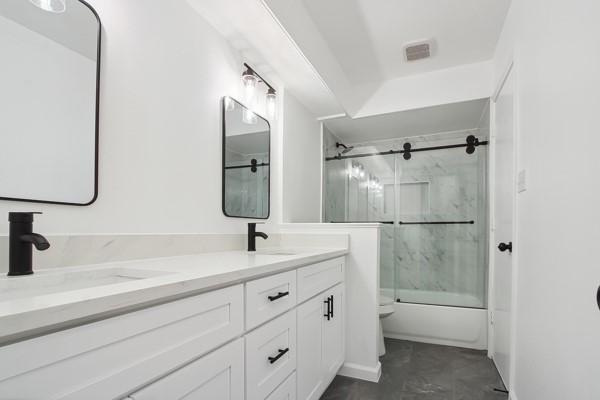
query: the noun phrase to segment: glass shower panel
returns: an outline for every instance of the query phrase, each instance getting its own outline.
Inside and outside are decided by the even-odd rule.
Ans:
[[[486,308],[487,269],[486,264],[487,231],[486,190],[486,150],[479,147],[474,154],[467,154],[464,147],[413,153],[410,161],[398,157],[397,182],[397,197],[398,222],[395,226],[395,299],[401,302],[479,308]]]
[[[348,176],[346,166],[346,160],[329,160],[324,165],[324,184],[323,213],[323,222],[345,222],[347,219],[347,180]]]
[[[396,203],[395,188],[395,181],[396,159],[395,155],[383,155],[379,156],[365,157],[358,161],[360,179],[366,187],[366,214],[355,221],[383,222],[380,232],[380,286],[383,295],[393,299],[394,295],[395,270],[394,265],[394,224]]]

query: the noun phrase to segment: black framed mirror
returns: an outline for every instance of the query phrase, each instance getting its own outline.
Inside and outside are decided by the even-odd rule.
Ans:
[[[0,52],[2,59],[0,78],[0,179],[0,200],[6,200],[75,205],[81,206],[93,203],[98,196],[98,130],[101,24],[98,14],[89,4],[81,0],[1,0],[0,5]]]
[[[231,97],[224,97],[221,102],[222,112],[222,209],[224,214],[229,217],[260,219],[268,219],[270,212],[270,125],[268,121]]]

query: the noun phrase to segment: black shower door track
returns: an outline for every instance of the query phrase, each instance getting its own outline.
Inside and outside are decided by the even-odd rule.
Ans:
[[[376,156],[381,156],[399,154],[428,151],[466,147],[471,146],[465,142],[461,144],[450,145],[440,146],[436,146],[419,148],[415,148],[408,150],[392,150],[380,152],[359,154],[351,155],[328,157],[325,158],[326,161],[330,161],[347,159],[367,157]],[[480,141],[477,145],[479,146],[483,145],[487,145],[490,143],[487,141]]]

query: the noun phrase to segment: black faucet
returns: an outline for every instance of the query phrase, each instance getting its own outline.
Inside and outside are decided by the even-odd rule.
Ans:
[[[42,251],[47,249],[51,246],[46,239],[41,235],[33,232],[33,218],[34,214],[42,214],[38,212],[10,212],[8,219],[10,223],[9,234],[9,269],[8,276],[17,276],[33,274],[32,263],[32,244],[38,250]]]
[[[260,237],[264,239],[268,239],[268,235],[262,232],[256,232],[256,227],[257,223],[253,222],[252,223],[248,223],[248,251],[256,251],[256,237]]]

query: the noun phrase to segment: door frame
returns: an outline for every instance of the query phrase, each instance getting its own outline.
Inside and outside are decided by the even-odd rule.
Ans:
[[[489,279],[488,286],[488,357],[493,359],[494,351],[494,340],[493,311],[495,307],[495,283],[493,278],[495,271],[494,254],[497,250],[496,245],[498,241],[495,236],[495,183],[496,161],[495,155],[496,145],[496,102],[508,78],[512,74],[514,95],[513,100],[513,142],[512,157],[513,169],[512,184],[513,190],[512,241],[515,245],[511,259],[512,274],[511,287],[511,310],[509,339],[510,345],[509,379],[510,385],[507,389],[512,393],[515,382],[516,341],[518,285],[518,267],[519,251],[518,228],[519,215],[517,183],[517,177],[519,173],[520,163],[519,145],[520,141],[519,122],[519,86],[517,60],[513,57],[507,64],[497,83],[490,102],[490,144],[488,177],[489,187],[488,195],[490,200],[488,213],[489,225],[488,275]]]

